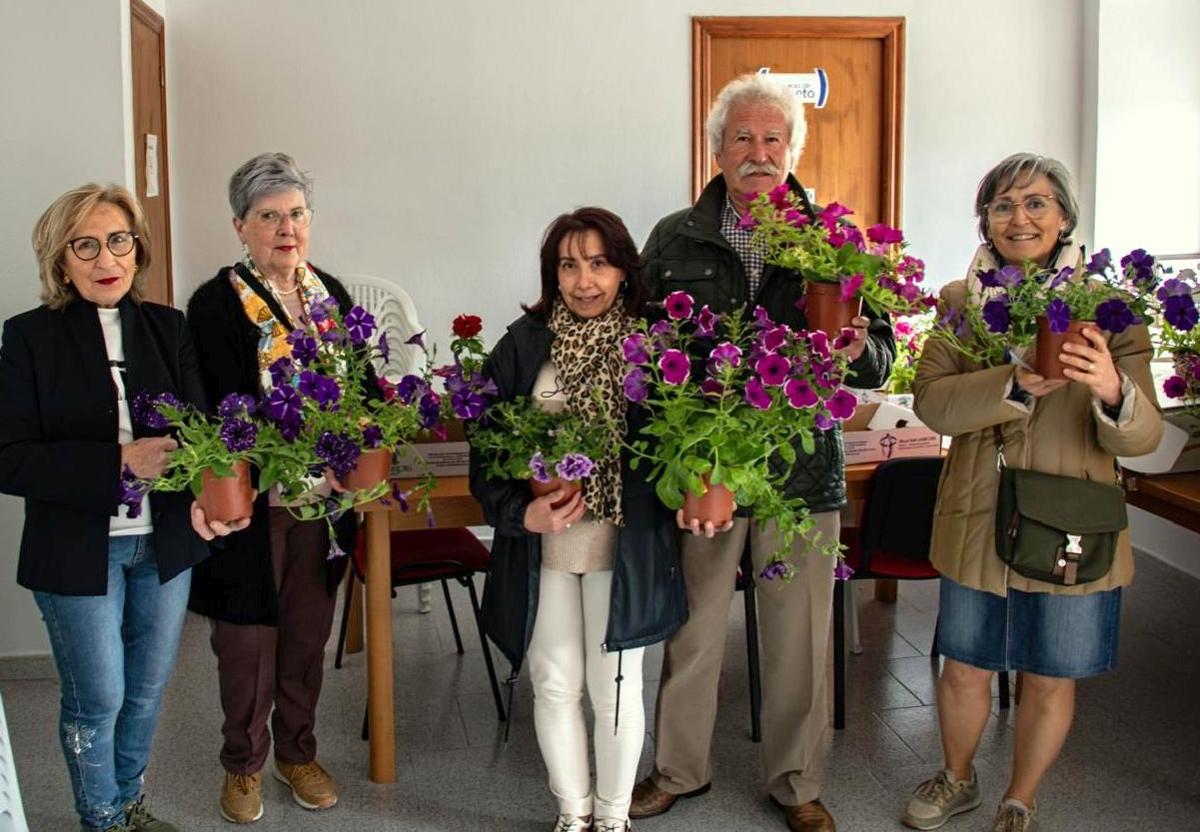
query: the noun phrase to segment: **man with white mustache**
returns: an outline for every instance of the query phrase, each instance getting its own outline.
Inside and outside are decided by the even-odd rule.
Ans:
[[[807,330],[804,312],[795,303],[803,297],[804,281],[800,274],[765,264],[762,255],[750,247],[751,231],[738,226],[753,194],[766,192],[787,180],[811,220],[818,214],[791,171],[798,160],[806,133],[803,108],[789,90],[763,76],[747,75],[730,82],[717,97],[707,123],[708,138],[722,173],[711,180],[694,206],[667,216],[656,225],[641,254],[650,298],[659,299],[681,289],[718,314],[762,306],[775,322]],[[772,532],[746,517],[737,517],[723,528],[693,526],[681,545],[690,619],[666,646],[657,706],[655,770],[634,788],[630,818],[645,818],[667,812],[680,797],[697,797],[712,788],[711,745],[727,622],[739,561],[748,542],[756,580],[775,547]],[[826,664],[834,580],[834,559],[819,555],[798,539],[791,559],[797,575],[785,588],[769,582],[758,595],[763,678],[763,778],[770,797],[793,832],[835,832],[835,820],[819,799],[825,754],[824,737],[828,724]],[[839,509],[846,502],[841,433],[837,428],[817,435],[815,452],[806,455],[800,447],[785,490],[805,499],[822,538],[839,537]],[[849,379],[856,387],[875,388],[886,382],[896,352],[887,318],[864,309],[868,317],[855,318],[856,337],[846,351],[851,361]]]

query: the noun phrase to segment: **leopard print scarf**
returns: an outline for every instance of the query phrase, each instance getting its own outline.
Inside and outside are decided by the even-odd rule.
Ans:
[[[621,463],[620,446],[626,430],[627,403],[623,389],[624,360],[620,342],[633,331],[633,320],[626,315],[619,298],[611,309],[594,319],[580,319],[560,299],[554,303],[549,319],[549,327],[555,334],[551,349],[551,360],[558,373],[560,385],[567,398],[567,409],[594,421],[609,420],[615,425],[610,441],[613,452],[605,459],[598,460],[584,492],[584,502],[594,520],[610,520],[623,527]],[[601,396],[595,397],[592,392],[600,389]]]

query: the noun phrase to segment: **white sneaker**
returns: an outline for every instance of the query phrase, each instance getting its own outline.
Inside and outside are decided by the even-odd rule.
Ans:
[[[559,814],[552,832],[589,832],[593,829],[591,816],[582,817],[566,814]]]
[[[592,832],[629,832],[631,829],[631,823],[626,819],[603,818],[597,817],[592,826]]]
[[[949,770],[940,770],[936,776],[918,786],[910,800],[902,817],[902,823],[911,828],[921,830],[932,830],[940,828],[954,815],[979,807],[981,799],[977,776],[973,767],[971,780],[955,780]]]

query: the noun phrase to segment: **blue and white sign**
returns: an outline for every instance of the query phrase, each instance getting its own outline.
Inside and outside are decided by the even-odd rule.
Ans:
[[[758,70],[758,75],[769,75],[772,80],[782,84],[792,90],[793,94],[800,99],[802,103],[811,105],[817,108],[823,108],[828,100],[829,88],[827,73],[824,69],[817,68],[811,73],[771,73],[770,67],[763,67]]]

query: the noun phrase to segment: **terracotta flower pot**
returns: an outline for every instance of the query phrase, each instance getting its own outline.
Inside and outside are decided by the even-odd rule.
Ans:
[[[1091,345],[1080,331],[1087,326],[1096,327],[1095,321],[1069,321],[1067,330],[1062,333],[1055,333],[1050,328],[1047,316],[1037,316],[1037,333],[1035,351],[1035,371],[1044,378],[1056,380],[1066,378],[1063,373],[1064,365],[1058,360],[1064,344],[1069,342],[1085,346]]]
[[[252,492],[248,461],[242,460],[234,463],[232,476],[218,477],[211,467],[201,473],[201,492],[196,501],[203,510],[208,521],[226,522],[251,516],[253,508]]]
[[[689,492],[685,495],[683,509],[683,520],[688,526],[694,518],[703,526],[707,522],[711,521],[715,527],[719,527],[732,520],[734,499],[732,492],[724,484],[710,485],[707,475],[702,477],[705,490],[699,497]]]
[[[348,489],[356,491],[372,489],[388,478],[391,469],[393,453],[390,449],[383,448],[364,451],[358,458],[354,467],[342,481],[342,485]]]
[[[552,493],[560,488],[564,488],[568,491],[565,496],[552,503],[551,507],[556,509],[566,504],[575,493],[582,490],[582,480],[564,480],[558,477],[553,477],[547,482],[542,482],[531,478],[529,482],[531,490],[535,497],[540,497]]]
[[[824,331],[831,339],[840,334],[842,328],[851,326],[851,320],[860,314],[862,302],[861,298],[857,296],[848,301],[841,300],[841,287],[839,283],[816,282],[806,282],[804,312],[808,329]]]

